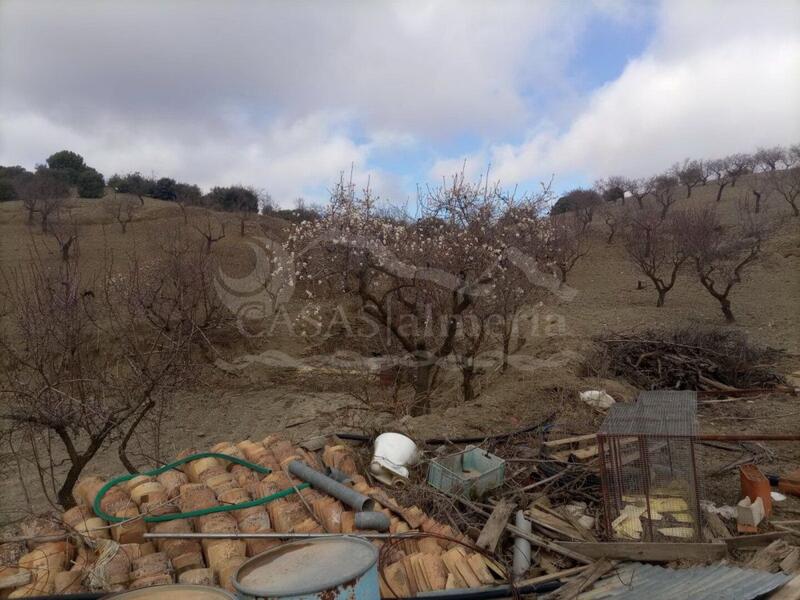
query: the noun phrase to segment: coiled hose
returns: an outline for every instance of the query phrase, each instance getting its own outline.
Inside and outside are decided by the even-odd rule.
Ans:
[[[138,476],[155,476],[178,467],[186,463],[203,458],[215,458],[241,465],[265,475],[270,474],[272,470],[237,457],[219,453],[204,452],[190,455],[153,470],[142,473],[127,474],[116,477],[107,482],[98,492],[93,501],[93,510],[97,516],[111,523],[120,523],[130,520],[130,518],[113,516],[102,510],[101,505],[102,499],[108,491],[117,485]],[[143,515],[143,521],[150,523],[155,523],[181,519],[194,518],[213,513],[234,511],[262,505],[287,496],[311,486],[307,483],[303,483],[257,499],[239,503],[213,507],[180,513],[161,515]]]

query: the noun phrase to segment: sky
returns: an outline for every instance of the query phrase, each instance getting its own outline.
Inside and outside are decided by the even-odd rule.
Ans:
[[[491,179],[524,192],[552,179],[556,193],[612,175],[653,175],[686,158],[712,158],[765,146],[800,143],[800,3],[795,0],[492,0],[323,1],[85,0],[0,0],[0,164],[32,167],[60,148],[74,150],[105,175],[136,171],[198,184],[205,190],[216,185],[246,184],[269,192],[277,204],[290,208],[298,197],[321,203],[342,171],[393,204],[415,203],[417,184],[436,183],[464,167],[472,178],[488,171]]]

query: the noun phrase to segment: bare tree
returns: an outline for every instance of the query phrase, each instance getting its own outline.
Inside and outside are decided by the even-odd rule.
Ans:
[[[675,189],[679,183],[677,177],[667,174],[655,176],[653,181],[652,194],[655,200],[661,208],[661,218],[665,219],[669,209],[678,199],[675,193]]]
[[[79,233],[77,224],[73,219],[69,219],[68,222],[59,221],[51,225],[50,231],[58,243],[61,257],[63,261],[68,261],[70,257],[70,252],[74,245],[77,244]]]
[[[787,153],[785,149],[779,146],[767,148],[760,147],[753,155],[753,166],[765,172],[775,171],[780,163],[785,162]]]
[[[686,159],[682,164],[676,163],[671,169],[671,174],[676,177],[679,183],[685,186],[687,191],[686,197],[690,198],[694,187],[704,184],[707,180],[706,169],[703,161]]]
[[[43,233],[47,231],[49,220],[61,207],[70,194],[69,185],[62,179],[44,169],[30,176],[20,177],[16,183],[17,193],[28,212],[28,224],[32,223],[34,214],[39,212],[41,228]]]
[[[794,144],[787,149],[782,160],[783,165],[785,169],[791,168],[799,163],[800,163],[800,144]]]
[[[727,163],[726,159],[714,159],[716,160],[707,161],[706,165],[709,175],[714,177],[714,181],[717,186],[716,202],[720,202],[724,188],[728,186],[731,182],[727,172]]]
[[[725,158],[727,176],[730,182],[731,187],[735,187],[737,180],[742,176],[752,172],[753,168],[753,159],[750,155],[742,153],[736,153]]]
[[[601,215],[608,231],[608,235],[605,242],[609,245],[612,244],[619,225],[619,218],[615,207],[605,206],[601,210]]]
[[[303,259],[297,276],[312,288],[309,293],[324,294],[340,299],[350,297],[358,302],[364,315],[379,326],[385,347],[397,352],[413,371],[414,402],[411,410],[414,415],[430,411],[430,393],[440,364],[454,352],[461,318],[471,313],[494,283],[504,246],[493,225],[509,197],[498,185],[489,185],[487,181],[469,182],[461,172],[439,186],[421,189],[418,201],[421,217],[409,223],[389,218],[376,209],[376,198],[368,188],[357,194],[353,184],[342,179],[335,187],[328,210],[316,220],[297,223],[288,248]]]
[[[683,213],[675,213],[666,219],[658,217],[651,211],[649,216],[642,215],[630,220],[628,226],[623,231],[623,242],[629,260],[647,277],[652,281],[657,293],[656,307],[663,306],[668,292],[674,287],[678,272],[687,259],[681,237],[681,229],[685,220]]]
[[[124,446],[147,413],[169,397],[181,373],[186,340],[174,331],[142,326],[148,322],[143,318],[148,309],[132,292],[135,288],[106,272],[91,285],[82,280],[77,261],[61,262],[58,269],[49,269],[35,256],[29,271],[4,272],[13,307],[0,330],[0,344],[8,360],[8,368],[0,374],[0,394],[3,398],[2,420],[5,434],[21,436],[34,455],[44,492],[65,508],[73,506],[72,488],[82,472],[100,449],[112,443],[120,443],[120,457],[130,471],[136,470],[124,454]],[[63,479],[53,470],[62,457],[52,453],[60,446],[69,468]]]
[[[795,217],[800,216],[800,209],[798,206],[798,198],[800,198],[800,167],[788,169],[782,170],[771,174],[770,181],[770,187],[782,198],[789,204]]]
[[[582,257],[588,253],[588,241],[584,224],[575,214],[552,215],[549,239],[547,241],[547,259],[555,269],[562,284],[566,283],[568,274]]]
[[[682,228],[683,243],[687,255],[691,257],[698,279],[707,292],[718,301],[726,321],[730,323],[736,321],[731,306],[730,295],[735,286],[743,282],[745,272],[759,258],[763,243],[770,231],[765,220],[756,215],[747,201],[739,204],[737,224],[731,228],[723,226],[716,211],[710,208],[697,209],[688,212]]]
[[[628,190],[629,180],[622,176],[612,176],[597,181],[594,186],[605,202],[615,202],[620,199],[624,207],[625,202],[625,195]]]
[[[636,201],[639,209],[644,209],[644,198],[652,193],[654,184],[654,178],[639,178],[637,179],[628,180],[628,184],[626,187]]]
[[[137,204],[134,200],[127,196],[120,198],[115,189],[113,198],[105,201],[104,207],[106,211],[113,219],[117,221],[121,228],[122,234],[126,233],[128,224],[133,221],[134,217],[141,207],[141,204]]]
[[[193,223],[192,227],[204,238],[205,242],[204,246],[207,253],[211,252],[213,244],[225,238],[225,224],[212,215],[207,211],[205,215],[201,220],[200,225]]]

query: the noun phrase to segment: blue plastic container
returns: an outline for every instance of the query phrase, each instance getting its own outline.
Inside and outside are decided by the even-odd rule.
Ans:
[[[344,536],[328,538],[315,538],[287,543],[252,558],[241,565],[232,581],[240,600],[284,599],[295,600],[376,600],[380,598],[377,564],[378,560],[378,549],[363,539]]]
[[[475,446],[467,446],[465,450],[448,456],[434,459],[429,463],[427,480],[430,485],[445,492],[471,499],[478,499],[491,490],[501,486],[504,482],[505,460]]]

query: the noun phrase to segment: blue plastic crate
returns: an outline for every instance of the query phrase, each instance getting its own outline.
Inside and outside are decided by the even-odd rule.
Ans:
[[[458,495],[470,499],[476,499],[481,497],[491,490],[501,486],[504,480],[505,466],[504,460],[486,451],[474,446],[468,446],[464,451],[444,457],[433,459],[429,464],[427,482],[435,488],[450,494]]]

